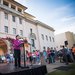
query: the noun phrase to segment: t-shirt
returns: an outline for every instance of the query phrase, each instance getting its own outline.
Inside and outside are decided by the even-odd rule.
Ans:
[[[75,53],[75,46],[72,50],[73,53]]]
[[[20,44],[22,44],[22,41],[17,39],[15,40],[13,40],[13,45],[14,49],[16,49],[20,50]]]

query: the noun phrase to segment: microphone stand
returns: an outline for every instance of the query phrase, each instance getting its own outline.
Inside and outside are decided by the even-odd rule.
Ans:
[[[26,51],[25,44],[29,43],[25,41],[27,40],[23,40],[24,44],[23,42],[23,46],[24,58],[24,68],[30,68],[26,66]]]
[[[24,56],[23,60],[25,61],[23,61],[24,65],[22,68],[25,68],[26,67],[26,63],[25,54],[26,53],[25,50],[25,43],[23,39],[19,39],[24,43],[22,43],[19,45],[23,47],[23,58]]]
[[[24,56],[24,67],[26,67],[26,62],[25,55],[26,51],[25,53],[25,46],[23,42],[23,46]]]

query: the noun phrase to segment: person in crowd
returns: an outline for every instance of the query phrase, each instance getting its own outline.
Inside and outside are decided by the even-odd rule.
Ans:
[[[62,50],[60,50],[58,52],[58,56],[61,64],[62,61],[63,63],[63,54]]]
[[[40,57],[41,65],[46,65],[46,63],[43,56],[43,52],[40,52]]]
[[[12,53],[10,53],[10,63],[13,63],[14,59],[14,57]]]
[[[71,52],[71,56],[72,62],[74,62],[73,51],[72,53],[73,46],[70,50]]]
[[[74,62],[74,59],[72,53],[72,49],[68,49],[70,50],[69,56],[70,54],[69,62]]]
[[[33,60],[33,64],[37,63],[36,62],[36,53],[34,49],[32,55]]]
[[[30,63],[29,62],[29,53],[26,49],[26,62]]]
[[[36,50],[36,62],[39,63],[40,63],[40,51],[38,50]]]
[[[35,53],[36,57],[36,63],[38,59],[38,51],[36,49]]]
[[[43,56],[46,63],[47,61],[47,54],[46,50],[43,50]]]
[[[54,63],[55,61],[55,54],[54,50],[51,50],[51,63]]]
[[[9,54],[5,54],[7,55],[5,56],[8,64],[9,62],[10,64],[10,55]]]
[[[49,47],[47,50],[47,56],[49,64],[51,63],[51,52]]]
[[[65,62],[67,66],[69,64],[68,59],[69,53],[69,49],[68,49],[66,45],[66,47],[62,46],[63,50],[62,48],[63,54],[63,59]]]
[[[32,65],[33,57],[32,56],[32,52],[28,52],[28,54],[30,65]]]
[[[74,60],[75,62],[75,43],[72,48],[72,52]]]
[[[72,60],[71,54],[71,50],[67,47],[66,46],[67,52],[68,63],[69,62],[73,61]]]

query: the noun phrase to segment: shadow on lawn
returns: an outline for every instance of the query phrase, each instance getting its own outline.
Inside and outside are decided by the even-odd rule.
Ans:
[[[53,69],[55,69],[65,71],[69,71],[67,70],[73,69],[69,66],[62,66],[58,67]]]
[[[54,68],[57,70],[48,74],[49,75],[75,75],[75,63],[67,66],[61,66],[57,68]]]

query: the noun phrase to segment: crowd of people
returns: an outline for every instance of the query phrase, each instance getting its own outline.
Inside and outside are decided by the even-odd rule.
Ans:
[[[43,50],[43,52],[41,52],[38,50],[33,50],[33,52],[30,52],[26,51],[26,55],[27,61],[28,61],[32,64],[40,64],[41,62],[41,61],[45,62],[49,64],[51,63],[55,63],[56,55],[55,51],[54,50],[50,50],[50,48],[46,49],[48,50]],[[42,56],[42,59],[45,59],[43,60],[41,60],[41,59]]]
[[[69,64],[69,62],[72,63],[70,62],[75,62],[75,43],[71,49],[70,49],[66,46],[62,46],[62,49],[58,51],[58,56],[60,60],[60,62],[66,62],[64,63]]]
[[[40,52],[40,50],[33,50],[33,52],[30,52],[26,51],[26,56],[25,54],[26,60],[25,58],[26,63],[28,63],[32,65],[33,64],[41,64],[41,60],[42,62],[41,57],[43,58],[43,62],[47,63],[45,64],[55,63],[56,60],[59,59],[61,63],[62,62],[66,62],[64,63],[69,64],[69,62],[74,62],[75,60],[75,45],[73,45],[72,49],[70,49],[66,46],[67,47],[63,46],[62,45],[62,49],[58,51],[56,50],[51,49],[53,48],[50,49],[49,47],[46,51],[44,48],[43,52]],[[5,58],[6,58],[8,63],[13,63],[14,62],[14,58],[16,57],[12,56],[15,54],[6,54]]]
[[[55,63],[56,55],[56,51],[52,49],[48,48],[48,49],[43,51],[43,56],[45,61],[50,64],[51,63]]]
[[[38,50],[33,50],[33,52],[30,52],[26,51],[26,61],[30,63],[32,65],[33,64],[40,63],[40,51]]]

